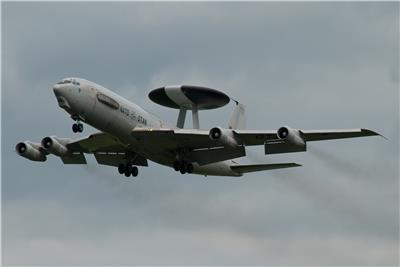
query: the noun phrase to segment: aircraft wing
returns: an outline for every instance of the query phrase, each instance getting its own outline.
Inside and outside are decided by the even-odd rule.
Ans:
[[[141,128],[132,130],[132,135],[140,140],[141,139],[151,140],[159,144],[159,145],[168,147],[172,149],[182,147],[194,149],[201,148],[221,147],[222,145],[214,141],[209,138],[209,131],[193,129],[163,129]],[[316,141],[334,139],[381,135],[373,131],[365,129],[350,129],[348,130],[299,130],[300,134],[305,141]],[[276,130],[232,130],[233,134],[240,145],[248,146],[255,145],[264,145],[269,140],[274,140],[278,139]]]
[[[112,166],[118,166],[120,163],[125,161],[127,157],[131,158],[132,164],[139,166],[148,166],[147,159],[137,154],[127,145],[120,143],[119,140],[107,134],[103,133],[96,133],[84,138],[77,140],[66,145],[69,150],[74,154],[80,153],[84,159],[83,153],[93,153],[95,157],[97,162],[100,164]],[[80,163],[85,164],[87,160],[79,162],[76,161],[72,163]]]
[[[261,145],[265,145],[265,154],[271,154],[306,151],[306,141],[314,141],[369,136],[380,135],[373,131],[365,129],[331,130],[290,130],[291,136],[293,133],[301,139],[301,144],[294,143],[288,138],[286,139],[278,138],[276,130],[236,130],[224,129],[237,143],[237,149],[244,146]],[[215,140],[211,140],[209,136],[209,131],[193,129],[164,129],[142,128],[137,128],[132,131],[132,136],[140,140],[146,141],[151,145],[155,146],[159,149],[173,150],[180,149],[187,149],[197,151],[201,149],[222,148],[220,151],[222,155],[224,150],[230,149],[231,155],[228,159],[245,155],[245,153],[233,150],[221,142]],[[208,151],[203,153],[202,157],[208,157],[214,152]]]
[[[69,150],[76,152],[88,153],[101,152],[124,152],[127,148],[121,144],[117,139],[111,136],[104,133],[96,133],[90,135],[87,137],[77,140],[66,145]]]

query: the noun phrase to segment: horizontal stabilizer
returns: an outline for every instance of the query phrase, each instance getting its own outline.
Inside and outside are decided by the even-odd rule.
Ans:
[[[240,173],[244,173],[260,171],[278,169],[284,168],[297,167],[302,166],[302,165],[295,163],[279,163],[275,164],[261,164],[241,165],[237,165],[231,166],[231,169],[235,172]]]

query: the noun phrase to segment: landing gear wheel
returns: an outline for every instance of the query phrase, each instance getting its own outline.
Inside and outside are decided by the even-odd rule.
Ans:
[[[193,165],[194,164],[188,163],[186,167],[187,171],[187,173],[193,173],[194,168]]]
[[[74,123],[72,126],[72,130],[75,134],[76,133],[79,131],[79,127],[78,124]]]
[[[173,165],[173,167],[175,171],[179,171],[180,169],[180,167],[181,163],[179,161],[175,161]]]
[[[136,177],[138,174],[138,169],[135,165],[133,168],[132,166],[132,172],[131,173],[133,177]]]
[[[126,168],[125,164],[119,164],[118,168],[118,172],[121,174],[125,173]]]
[[[82,123],[78,123],[77,126],[78,124],[78,132],[83,132],[83,130],[84,128]]]
[[[132,173],[132,166],[128,165],[127,164],[125,171],[125,173],[124,173],[126,177],[129,177]]]
[[[181,174],[185,174],[187,169],[187,163],[183,161],[182,161],[180,165],[180,172]]]

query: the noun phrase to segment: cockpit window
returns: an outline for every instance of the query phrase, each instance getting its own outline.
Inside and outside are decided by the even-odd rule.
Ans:
[[[58,84],[66,84],[71,83],[71,80],[64,80],[57,83]]]

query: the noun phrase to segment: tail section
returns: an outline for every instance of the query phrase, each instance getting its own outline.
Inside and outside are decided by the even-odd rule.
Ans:
[[[260,164],[240,165],[236,165],[230,166],[230,167],[234,172],[242,174],[244,173],[261,171],[277,169],[286,168],[297,167],[302,166],[302,165],[295,163],[279,163],[275,164]]]
[[[237,102],[237,103],[232,113],[228,123],[228,128],[231,129],[245,129],[246,127],[245,107],[243,104]]]

